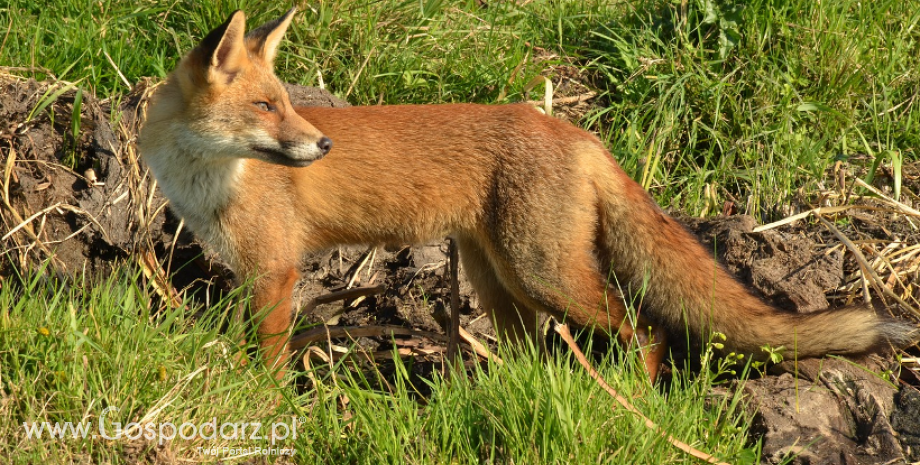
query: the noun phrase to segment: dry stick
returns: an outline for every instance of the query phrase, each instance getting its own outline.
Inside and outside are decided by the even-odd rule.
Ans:
[[[184,227],[184,219],[180,219],[174,234],[173,239],[170,244],[167,262],[167,267],[166,272],[167,276],[172,276],[172,265],[174,262],[174,251],[181,233]],[[149,212],[149,208],[147,211]],[[149,233],[148,238],[149,240]]]
[[[337,337],[348,335],[353,337],[364,336],[382,336],[381,331],[388,331],[392,334],[409,335],[420,335],[433,340],[445,340],[441,334],[418,331],[415,331],[400,327],[377,326],[359,327],[332,327],[324,326],[309,330],[303,333],[293,336],[290,341],[290,350],[296,351],[331,334],[326,332],[335,332]],[[312,312],[317,306],[321,304],[378,294],[384,290],[385,286],[379,285],[348,289],[327,294],[316,297],[301,310],[306,313]],[[458,336],[452,344],[448,338],[449,344],[459,347],[460,338],[467,343],[472,351],[484,359],[489,360],[501,365],[503,361],[457,323],[456,325]],[[452,308],[459,309],[459,282],[456,271],[452,269]],[[453,310],[452,314],[460,315],[458,310]],[[452,262],[459,264],[458,259]],[[453,295],[457,300],[455,304]]]
[[[45,208],[38,212],[33,214],[29,217],[24,220],[14,227],[10,229],[8,233],[3,236],[0,240],[6,240],[21,229],[31,224],[32,221],[41,216],[45,215],[50,212],[65,204],[63,202],[59,202],[55,204]]]
[[[92,225],[88,223],[83,226],[62,239],[58,240],[48,241],[45,243],[48,245],[59,244],[67,241],[81,234]]]
[[[566,324],[555,324],[554,329],[564,340],[573,352],[576,358],[594,380],[606,391],[624,408],[628,411],[636,415],[645,422],[646,427],[658,433],[670,443],[679,449],[695,457],[713,464],[720,465],[731,465],[726,462],[721,462],[711,455],[697,449],[675,438],[643,414],[624,397],[606,383],[596,370],[595,371],[575,342]]]
[[[345,347],[339,346],[333,346],[331,350],[333,361],[336,362],[351,355],[359,354],[364,356],[365,361],[373,363],[383,360],[392,360],[398,357],[421,356],[428,356],[438,353],[442,353],[442,346],[432,349],[405,347],[396,347],[394,356],[394,350],[368,351],[362,349],[354,352]],[[326,362],[330,355],[321,351],[316,346],[312,346],[307,349],[305,356],[309,357],[315,354],[322,353],[323,357],[318,357],[321,361]]]
[[[448,363],[458,362],[458,366],[462,365],[462,354],[459,349],[460,341],[459,288],[459,273],[458,252],[455,240],[451,237],[448,244],[449,254],[450,290],[451,294],[450,299],[450,320],[447,353]]]
[[[2,54],[3,49],[4,49],[13,24],[13,19],[11,14],[8,27],[2,42],[0,42],[0,54]]]
[[[573,96],[556,98],[551,100],[553,105],[564,105],[584,102],[593,98],[597,95],[595,92],[589,92],[579,95]],[[544,105],[546,101],[540,100],[530,100],[526,102],[536,106]]]
[[[351,289],[360,274],[361,271],[371,258],[372,252],[377,248],[372,246],[373,247],[368,248],[363,255],[363,259],[355,269],[352,276],[346,286],[346,289]]]
[[[4,168],[3,199],[4,204],[12,215],[14,220],[21,224],[25,222],[19,214],[17,210],[13,208],[9,199],[9,184],[16,158],[16,151],[12,148],[10,148],[6,166]],[[23,229],[31,239],[33,239],[35,245],[45,253],[48,258],[54,259],[54,255],[36,234],[30,225],[27,222]]]
[[[897,252],[892,252],[903,244],[899,242],[891,242],[880,251],[876,251],[872,249],[877,256],[875,262],[888,269],[890,273],[884,282],[884,286],[894,289],[896,285],[906,289],[907,287],[899,275],[899,273],[890,257],[892,255]]]
[[[130,89],[132,86],[131,82],[127,79],[115,62],[105,50],[103,50],[104,55],[108,61],[113,67],[117,74],[121,79],[124,84]]]
[[[917,217],[920,217],[920,211],[912,208],[903,203],[896,200],[886,195],[876,188],[870,185],[858,178],[855,178],[855,184],[867,189],[886,201],[905,214]]]
[[[311,313],[318,305],[333,302],[340,300],[345,300],[352,299],[364,296],[374,295],[384,291],[386,286],[380,285],[375,286],[359,287],[333,292],[318,296],[312,300],[302,309],[302,313]]]
[[[327,331],[335,333],[335,337],[341,337],[349,334],[353,337],[368,336],[378,336],[386,334],[382,331],[387,331],[391,334],[423,336],[433,340],[444,341],[445,336],[435,333],[411,330],[403,327],[381,326],[346,327],[332,327],[325,326],[312,329],[292,337],[290,343],[291,350],[296,351],[311,343],[320,341],[327,335]],[[302,312],[310,312],[320,304],[372,295],[382,292],[386,287],[382,285],[354,288],[330,293],[316,297],[303,308]],[[473,352],[484,359],[491,360],[500,365],[504,362],[468,332],[458,325],[460,338],[468,344]]]
[[[313,343],[325,340],[331,341],[331,338],[350,337],[348,338],[390,336],[399,335],[424,337],[433,341],[446,342],[447,338],[439,333],[415,330],[399,326],[380,325],[364,326],[328,326],[324,325],[310,329],[291,338],[289,342],[290,351],[295,352]],[[460,332],[461,337],[470,347],[473,352],[484,359],[490,360],[499,365],[503,365],[503,360],[493,354],[480,342],[461,327]]]
[[[458,326],[459,334],[462,339],[467,342],[475,353],[486,360],[490,360],[498,365],[503,365],[503,360],[496,355],[492,354],[487,347],[480,342],[476,338],[463,328]]]
[[[161,267],[154,254],[147,249],[138,253],[137,261],[141,264],[142,271],[152,284],[156,293],[160,295],[172,308],[178,308],[183,303],[177,290],[169,283],[168,276]]]
[[[106,241],[112,242],[107,232],[93,215],[86,211],[78,207],[61,202],[57,203],[42,210],[32,215],[24,220],[16,213],[4,197],[4,201],[17,218],[20,220],[20,223],[6,234],[0,240],[5,240],[21,229],[24,229],[37,239],[37,235],[32,230],[30,225],[32,221],[39,217],[47,214],[55,210],[65,210],[85,216],[88,220],[98,227]]]
[[[377,49],[373,49],[366,55],[365,59],[358,70],[345,94],[344,98],[346,101],[348,97],[353,90],[357,82],[361,75],[364,71],[370,59],[376,50]]]
[[[114,242],[110,237],[107,231],[97,219],[90,213],[85,210],[73,205],[63,204],[58,207],[62,210],[66,210],[76,214],[79,214],[83,216],[97,227],[99,231],[107,242],[112,243]]]
[[[864,255],[860,252],[857,246],[844,235],[831,223],[819,215],[817,218],[851,251],[863,270],[871,279],[871,284],[885,295],[893,299],[904,308],[908,310],[916,316],[920,317],[920,310],[916,309],[902,299],[884,284],[881,279],[868,262]]]
[[[355,308],[366,299],[366,296],[360,296],[351,301],[350,308]],[[366,282],[366,287],[372,286],[376,283],[379,271],[373,274]],[[368,275],[372,271],[373,261],[373,257],[368,267]],[[375,250],[376,253],[376,247]]]
[[[807,217],[813,214],[817,216],[823,213],[837,213],[852,209],[862,208],[861,206],[851,205],[841,206],[819,207],[792,215],[783,219],[767,224],[761,225],[753,228],[752,232],[760,232],[776,228],[783,225],[788,224]]]
[[[445,337],[438,333],[415,330],[399,326],[378,325],[364,326],[352,326],[336,327],[324,325],[312,328],[291,338],[289,344],[290,349],[296,351],[310,344],[324,340],[331,341],[331,338],[350,337],[348,338],[390,336],[400,335],[409,336],[421,336],[436,341],[444,342]]]

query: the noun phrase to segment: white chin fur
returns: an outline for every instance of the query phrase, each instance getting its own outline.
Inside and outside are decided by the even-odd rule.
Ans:
[[[321,150],[315,142],[302,142],[296,145],[283,145],[276,139],[263,130],[254,129],[245,134],[238,133],[228,138],[222,136],[211,138],[206,134],[197,134],[200,144],[190,149],[203,158],[250,158],[259,159],[270,162],[280,162],[279,158],[289,159],[293,163],[301,164],[315,161],[324,155]],[[268,156],[252,149],[256,147],[274,152],[276,156]]]
[[[307,143],[305,142],[293,147],[289,146],[286,151],[290,154],[291,158],[302,161],[314,161],[325,155],[316,143]]]
[[[243,154],[232,140],[220,139],[208,140],[180,125],[175,128],[170,128],[170,132],[181,135],[173,138],[156,138],[143,142],[142,155],[172,207],[185,221],[189,228],[216,249],[221,256],[232,262],[234,257],[230,255],[230,239],[215,220],[218,212],[233,197],[242,174],[244,165]]]

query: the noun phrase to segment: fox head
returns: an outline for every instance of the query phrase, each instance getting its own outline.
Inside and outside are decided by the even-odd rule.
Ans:
[[[326,155],[333,142],[295,112],[286,90],[271,70],[278,46],[295,12],[293,8],[279,19],[267,23],[245,34],[245,14],[241,11],[234,12],[225,23],[213,30],[180,63],[148,110],[147,130],[163,121],[182,125],[180,134],[176,141],[189,155],[204,158],[252,158],[293,167],[304,167]],[[174,127],[164,133],[175,134],[181,129]],[[150,134],[154,139],[160,135]]]

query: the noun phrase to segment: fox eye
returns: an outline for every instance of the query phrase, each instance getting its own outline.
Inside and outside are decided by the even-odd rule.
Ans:
[[[254,105],[258,107],[261,110],[267,112],[275,112],[277,108],[273,105],[267,102],[263,101],[257,101],[259,102],[254,102]]]

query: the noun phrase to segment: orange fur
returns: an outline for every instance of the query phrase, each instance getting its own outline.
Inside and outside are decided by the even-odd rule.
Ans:
[[[666,350],[665,329],[680,335],[686,325],[696,335],[711,329],[727,334],[726,350],[758,355],[762,345],[796,347],[800,356],[866,352],[890,341],[900,345],[913,337],[913,328],[887,321],[862,308],[810,315],[792,315],[763,303],[724,271],[688,232],[659,209],[645,191],[624,173],[593,135],[522,105],[457,105],[294,108],[270,68],[275,51],[294,10],[277,21],[264,25],[243,38],[244,14],[237,12],[185,58],[152,102],[140,143],[141,150],[177,212],[244,277],[255,277],[255,306],[269,310],[259,329],[270,360],[279,361],[291,319],[291,295],[302,253],[344,244],[421,242],[450,235],[457,240],[466,271],[499,332],[514,339],[534,334],[538,311],[642,344],[652,378]],[[632,325],[621,297],[607,280],[610,269],[634,293],[646,283],[643,314]]]

